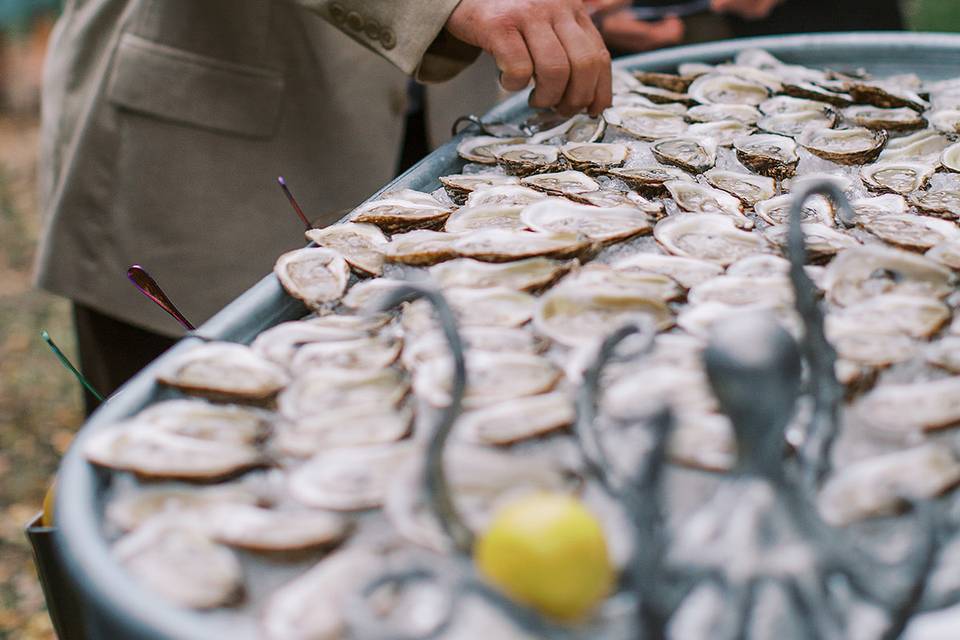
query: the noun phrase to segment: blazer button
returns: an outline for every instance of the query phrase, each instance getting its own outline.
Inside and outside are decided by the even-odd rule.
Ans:
[[[346,11],[342,5],[338,2],[330,3],[329,9],[330,15],[332,19],[336,24],[340,24],[342,25],[346,17]]]
[[[348,26],[355,31],[362,31],[364,27],[365,23],[363,16],[355,11],[350,11],[346,17]]]
[[[396,37],[394,33],[390,28],[384,28],[380,33],[380,41],[384,49],[389,50],[393,49],[397,45]]]
[[[366,23],[365,32],[366,36],[370,39],[375,41],[379,39],[381,31],[381,27],[377,21],[371,19]]]

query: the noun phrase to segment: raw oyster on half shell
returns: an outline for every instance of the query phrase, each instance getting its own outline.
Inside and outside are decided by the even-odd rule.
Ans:
[[[763,176],[722,170],[714,168],[704,173],[703,177],[711,186],[724,191],[736,197],[746,206],[753,206],[759,201],[773,198],[776,193],[776,185],[774,179]]]
[[[345,291],[350,275],[349,266],[339,252],[324,248],[304,248],[285,253],[276,262],[274,272],[287,293],[314,308],[322,308],[324,304],[340,299]]]
[[[864,164],[875,160],[879,155],[887,141],[887,135],[885,131],[876,131],[861,127],[847,129],[837,129],[813,128],[805,129],[798,139],[799,144],[813,154],[822,158],[839,164],[850,165]]]
[[[717,142],[711,138],[679,137],[660,139],[651,146],[651,150],[656,159],[663,164],[671,165],[696,174],[702,173],[714,167],[717,156]]]
[[[800,159],[797,150],[797,144],[789,137],[771,134],[754,134],[735,141],[734,146],[738,160],[752,171],[771,178],[782,180],[794,176]]]
[[[157,380],[161,383],[189,393],[223,399],[233,399],[264,403],[273,398],[289,381],[287,374],[280,366],[258,355],[248,346],[222,342],[211,342],[195,346],[170,359],[166,367],[157,374]]]
[[[639,209],[619,208],[609,209],[571,203],[557,203],[547,201],[526,207],[521,216],[526,227],[545,234],[571,234],[583,236],[593,241],[603,243],[615,242],[646,233],[651,233],[652,225],[648,217]]]
[[[738,229],[732,217],[719,214],[678,214],[659,221],[654,228],[654,236],[663,248],[672,255],[702,259],[726,266],[746,256],[769,251],[769,246],[760,235]]]
[[[318,245],[338,252],[350,266],[361,276],[377,276],[381,274],[384,260],[384,253],[388,240],[381,230],[374,225],[354,223],[334,224],[322,229],[311,229],[306,232],[306,237]]]
[[[461,287],[481,288],[504,287],[521,291],[534,292],[547,287],[568,272],[574,263],[554,261],[546,258],[537,257],[505,263],[491,263],[470,259],[458,259],[435,266],[430,269],[430,275],[442,288]]]

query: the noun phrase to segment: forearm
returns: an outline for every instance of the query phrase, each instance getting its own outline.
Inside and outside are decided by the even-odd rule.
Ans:
[[[479,49],[459,41],[443,29],[458,0],[293,0],[291,1],[317,14],[362,45],[381,55],[406,73],[426,82],[444,81],[452,77],[475,60],[479,53]]]

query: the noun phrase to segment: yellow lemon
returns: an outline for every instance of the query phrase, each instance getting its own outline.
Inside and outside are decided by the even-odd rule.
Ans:
[[[608,594],[614,581],[614,574],[601,525],[579,500],[562,494],[536,493],[511,502],[497,512],[490,527],[477,541],[474,552],[478,570],[511,598],[528,605],[553,618],[570,621],[583,618]]]
[[[49,527],[54,527],[54,506],[56,490],[56,479],[54,478],[49,487],[44,497],[42,507],[43,511],[40,523],[42,526]]]

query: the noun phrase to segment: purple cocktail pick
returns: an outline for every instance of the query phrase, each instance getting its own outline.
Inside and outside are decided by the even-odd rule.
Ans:
[[[139,265],[132,265],[127,271],[127,277],[136,287],[142,293],[181,324],[187,331],[194,331],[195,327],[191,324],[173,303],[154,279]]]
[[[281,175],[278,179],[278,182],[284,194],[290,203],[296,213],[304,225],[306,230],[314,228],[307,218],[299,204],[290,191],[284,179]]]

